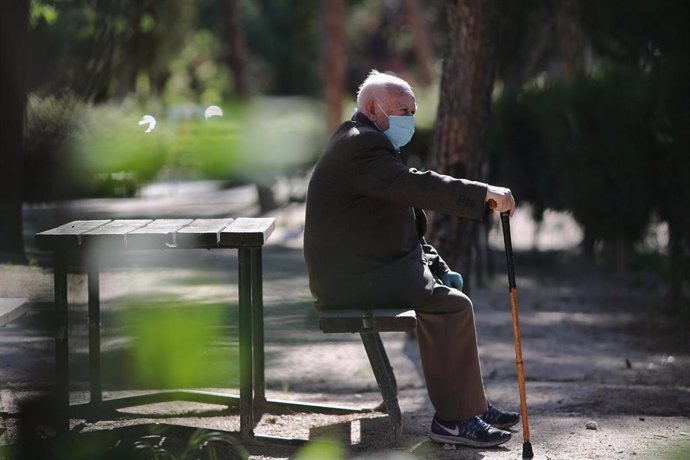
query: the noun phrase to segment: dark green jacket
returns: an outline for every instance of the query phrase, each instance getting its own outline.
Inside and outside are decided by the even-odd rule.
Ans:
[[[423,172],[405,167],[398,152],[384,134],[363,114],[357,112],[351,120],[343,123],[334,134],[314,169],[308,188],[304,240],[304,254],[309,274],[310,288],[320,308],[413,307],[423,305],[431,295],[435,275],[439,276],[449,269],[432,247],[425,244],[426,218],[421,208],[476,219],[483,217],[486,184],[455,178],[430,171]]]

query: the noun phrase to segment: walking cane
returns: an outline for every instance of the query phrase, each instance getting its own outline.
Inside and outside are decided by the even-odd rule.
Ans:
[[[530,441],[524,373],[521,344],[519,325],[517,294],[512,246],[510,230],[510,218],[508,212],[501,212],[501,218],[504,240],[512,314],[512,321],[517,369],[523,431],[523,449],[522,458],[533,458],[534,455]]]

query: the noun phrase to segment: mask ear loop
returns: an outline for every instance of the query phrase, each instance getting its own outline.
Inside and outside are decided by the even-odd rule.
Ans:
[[[378,106],[382,112],[390,122],[390,117],[383,108],[380,104],[377,99],[374,99],[375,102]],[[380,128],[376,122],[375,121],[373,122],[379,130],[383,132],[384,130]]]

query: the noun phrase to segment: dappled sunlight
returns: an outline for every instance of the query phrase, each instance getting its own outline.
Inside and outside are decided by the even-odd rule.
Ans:
[[[558,250],[571,250],[575,248],[581,243],[583,236],[583,231],[580,225],[575,221],[570,213],[551,210],[545,210],[542,222],[534,222],[532,207],[528,204],[522,204],[517,207],[515,214],[511,218],[511,233],[513,248],[517,250],[537,250],[541,251]],[[489,233],[489,244],[495,249],[502,250],[504,246],[500,223],[497,216],[493,216],[493,224]]]
[[[634,313],[605,313],[550,311],[535,311],[521,317],[521,324],[528,325],[538,325],[541,327],[548,327],[556,325],[566,326],[570,325],[585,326],[593,328],[597,328],[624,327],[629,324],[639,321],[639,319]]]

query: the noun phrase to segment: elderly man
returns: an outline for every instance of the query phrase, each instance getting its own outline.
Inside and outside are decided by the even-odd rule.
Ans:
[[[315,167],[308,189],[304,241],[304,251],[312,292],[317,300],[317,308],[415,308],[418,318],[417,335],[428,394],[436,412],[431,424],[430,437],[437,442],[489,447],[505,443],[511,434],[503,430],[519,422],[518,413],[500,411],[486,402],[478,355],[472,302],[462,291],[462,277],[451,270],[424,237],[427,223],[423,209],[481,220],[487,200],[496,201],[496,210],[514,212],[515,202],[509,189],[405,167],[398,150],[410,140],[414,132],[415,96],[409,84],[402,79],[373,70],[359,88],[356,114],[337,129]]]

